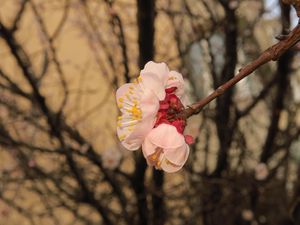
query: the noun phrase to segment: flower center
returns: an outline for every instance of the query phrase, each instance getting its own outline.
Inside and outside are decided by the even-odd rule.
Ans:
[[[180,118],[176,118],[176,115],[181,112],[184,108],[184,107],[181,101],[174,93],[175,92],[177,88],[176,87],[173,87],[165,89],[166,95],[164,100],[160,101],[160,106],[158,111],[157,116],[156,122],[154,127],[156,127],[161,124],[164,123],[174,126],[180,134],[183,134],[184,129],[186,125],[186,121],[185,120]]]
[[[131,108],[126,111],[130,113],[131,113],[132,117],[132,119],[139,120],[142,118],[142,112],[140,108],[138,108],[137,104],[134,104]]]

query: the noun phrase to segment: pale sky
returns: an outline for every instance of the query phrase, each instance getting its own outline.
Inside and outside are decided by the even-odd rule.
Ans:
[[[267,12],[264,15],[265,18],[271,19],[277,17],[279,17],[280,13],[280,8],[278,2],[280,1],[276,0],[264,0],[265,4],[265,8]],[[292,13],[291,17],[292,21],[292,27],[293,27],[297,24],[298,20],[296,13],[294,9],[292,9]]]

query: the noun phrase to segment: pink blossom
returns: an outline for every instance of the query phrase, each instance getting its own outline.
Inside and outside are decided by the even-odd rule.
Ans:
[[[164,170],[167,172],[176,172],[183,166],[187,159],[189,151],[189,146],[185,143],[192,143],[193,139],[190,135],[182,135],[187,122],[183,119],[177,118],[176,115],[182,111],[187,104],[184,89],[184,81],[182,75],[175,71],[170,71],[165,63],[156,63],[151,61],[147,63],[137,79],[133,83],[125,84],[118,89],[116,95],[118,106],[122,114],[118,119],[117,134],[123,146],[129,150],[136,150],[143,146],[143,152],[148,164]]]
[[[157,127],[151,130],[145,139],[142,148],[143,153],[146,159],[148,164],[154,166],[159,169],[162,169],[167,172],[171,173],[176,172],[182,168],[186,161],[188,157],[189,153],[189,146],[186,144],[184,136],[177,131],[176,127],[168,124],[163,123]]]
[[[143,88],[140,83],[135,84],[129,83],[131,84],[125,84],[118,89],[116,94],[118,106],[123,114],[118,117],[117,132],[119,138],[123,146],[129,150],[137,150],[141,146],[143,141],[145,137],[153,127],[155,123],[156,119],[156,114],[158,110],[159,106],[159,100],[151,90]]]

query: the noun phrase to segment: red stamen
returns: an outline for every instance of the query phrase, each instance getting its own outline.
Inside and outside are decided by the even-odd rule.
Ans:
[[[180,113],[184,108],[183,104],[180,100],[174,93],[176,91],[177,87],[173,87],[165,89],[166,95],[164,100],[160,101],[160,105],[159,110],[157,114],[157,118],[154,127],[156,127],[162,123],[169,124],[175,127],[179,133],[183,135],[184,130],[186,125],[186,121],[183,119],[173,119],[176,118],[176,114]],[[185,140],[187,144],[189,144],[193,143],[193,137],[189,135],[185,135]]]

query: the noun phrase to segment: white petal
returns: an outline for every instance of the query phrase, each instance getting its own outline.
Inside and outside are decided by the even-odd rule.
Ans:
[[[163,81],[160,80],[154,73],[150,72],[145,72],[141,74],[140,79],[140,83],[144,89],[148,89],[153,91],[153,93],[157,96],[159,100],[163,100],[165,97],[165,87]]]
[[[166,172],[171,173],[173,173],[178,171],[184,166],[182,165],[180,166],[174,165],[167,160],[162,160],[161,164],[160,165],[161,169]]]
[[[160,124],[159,126],[155,128],[150,131],[147,137],[150,142],[158,147],[162,148],[163,149],[174,149],[183,146],[185,143],[184,137],[182,134],[178,133],[177,129],[173,126],[168,124]]]
[[[181,97],[184,93],[184,82],[183,78],[181,74],[175,71],[170,71],[168,75],[168,78],[166,86],[168,88],[173,87],[177,87],[177,89],[175,93],[178,97]]]
[[[129,150],[135,150],[139,149],[143,142],[146,136],[153,127],[155,122],[156,118],[146,118],[148,119],[144,119],[134,127],[135,128],[131,131],[117,127],[117,133],[120,139],[123,146]]]
[[[142,145],[142,151],[145,158],[147,159],[147,157],[155,153],[155,151],[157,148],[157,146],[151,142],[149,138],[147,137],[150,135],[147,135]]]
[[[155,94],[151,90],[147,89],[140,89],[140,86],[135,84],[126,84],[119,88],[116,95],[118,103],[122,105],[121,109],[122,115],[119,119],[117,131],[118,136],[121,141],[122,145],[126,148],[130,150],[136,150],[140,147],[146,136],[150,131],[153,127],[156,119],[156,115],[159,108],[159,100]],[[132,113],[133,109],[137,111],[140,110],[140,115],[133,116]],[[131,101],[131,96],[137,96],[137,98]],[[129,99],[127,99],[128,93],[130,93]]]
[[[142,111],[142,118],[146,118],[150,117],[155,118],[159,109],[159,100],[157,97],[151,90],[145,89],[140,101],[140,107]]]
[[[129,83],[127,83],[118,88],[117,92],[116,93],[116,100],[118,104],[122,104],[124,102],[122,101],[125,95],[129,90],[130,87],[135,87],[135,84]]]
[[[126,114],[127,112],[127,110],[131,109],[137,103],[138,106],[143,93],[140,86],[136,84],[128,83],[130,84],[125,84],[123,85],[119,88],[118,89],[116,93],[116,98],[118,106],[119,107],[121,112]]]
[[[184,145],[178,148],[174,149],[164,149],[164,154],[166,159],[170,161],[172,163],[179,166],[182,165],[184,165],[187,160],[189,153],[189,146],[186,144],[184,144]]]
[[[152,61],[151,61],[147,63],[144,68],[141,72],[141,74],[149,72],[152,73],[160,79],[163,84],[164,86],[167,80],[167,76],[169,72],[169,70],[168,66],[164,63],[156,63]]]

